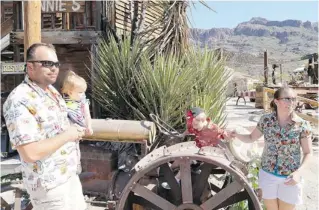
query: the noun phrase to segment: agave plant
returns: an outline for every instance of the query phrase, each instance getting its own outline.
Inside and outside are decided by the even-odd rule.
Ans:
[[[224,68],[224,59],[219,59],[217,54],[207,49],[201,50],[197,49],[189,50],[187,53],[177,57],[174,53],[157,54],[151,61],[149,52],[140,42],[136,41],[132,44],[129,36],[122,41],[118,42],[113,38],[107,41],[101,40],[98,47],[98,55],[92,61],[96,67],[97,71],[92,74],[92,78],[94,86],[92,87],[95,99],[107,113],[109,117],[124,119],[145,120],[149,120],[149,114],[152,112],[171,125],[177,128],[182,128],[185,110],[193,106],[199,106],[204,108],[212,118],[214,122],[221,125],[225,117],[224,112],[226,99],[225,94],[225,87],[228,74]]]

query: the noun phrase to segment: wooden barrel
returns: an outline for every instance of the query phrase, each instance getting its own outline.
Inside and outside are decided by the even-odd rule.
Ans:
[[[86,136],[82,139],[88,140],[107,141],[131,142],[138,143],[148,139],[151,144],[156,134],[156,127],[154,123],[149,121],[141,121],[125,120],[103,119],[92,119],[92,123],[93,135],[91,136]]]

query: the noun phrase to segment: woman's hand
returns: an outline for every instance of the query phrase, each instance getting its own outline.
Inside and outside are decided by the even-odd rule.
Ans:
[[[225,131],[224,138],[225,136],[225,139],[229,141],[230,140],[234,140],[232,139],[236,138],[236,134],[237,134],[236,130],[231,130],[233,131]]]
[[[301,179],[301,176],[299,172],[297,171],[294,172],[288,176],[285,182],[286,185],[295,185],[299,183]]]

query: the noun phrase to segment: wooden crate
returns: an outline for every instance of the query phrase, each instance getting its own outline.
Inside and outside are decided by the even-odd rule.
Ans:
[[[267,96],[269,97],[265,98],[263,96],[263,86],[257,86],[256,89],[256,95],[255,104],[255,108],[259,108],[267,110],[271,109],[270,108],[270,104],[274,97],[275,96],[271,93],[267,93]],[[267,107],[264,107],[264,103],[268,104],[267,105]]]

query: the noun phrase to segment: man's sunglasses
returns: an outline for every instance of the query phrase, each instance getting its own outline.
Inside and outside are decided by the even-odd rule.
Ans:
[[[61,62],[57,62],[42,60],[44,61],[28,61],[26,62],[35,63],[42,63],[40,64],[44,67],[50,67],[57,66],[55,67],[59,68],[61,64],[59,63]]]
[[[282,100],[286,102],[296,102],[296,98],[291,98],[288,97],[284,98],[279,98],[279,100]]]

